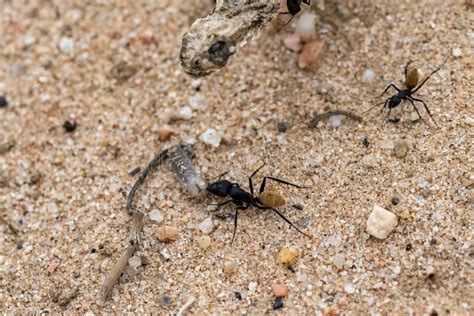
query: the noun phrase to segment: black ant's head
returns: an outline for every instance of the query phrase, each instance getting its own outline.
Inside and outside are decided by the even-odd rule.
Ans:
[[[218,180],[218,181],[211,183],[209,183],[207,187],[207,191],[211,193],[220,197],[226,197],[232,186],[232,183],[226,180]]]

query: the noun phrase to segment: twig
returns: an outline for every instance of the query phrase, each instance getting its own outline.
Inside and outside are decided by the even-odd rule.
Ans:
[[[176,316],[180,316],[184,315],[184,313],[188,307],[190,307],[195,301],[196,300],[194,296],[190,296],[188,299],[188,300],[179,310],[176,315]]]
[[[309,123],[309,127],[312,128],[316,127],[316,126],[319,122],[332,116],[341,115],[346,116],[350,118],[359,122],[360,122],[364,121],[362,117],[354,113],[348,111],[342,110],[334,110],[319,114],[314,116]]]

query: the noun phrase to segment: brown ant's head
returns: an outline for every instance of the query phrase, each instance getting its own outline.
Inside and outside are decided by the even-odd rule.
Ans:
[[[209,183],[206,189],[209,192],[220,197],[226,197],[232,186],[233,186],[232,183],[226,180],[218,180],[218,181],[211,183]]]

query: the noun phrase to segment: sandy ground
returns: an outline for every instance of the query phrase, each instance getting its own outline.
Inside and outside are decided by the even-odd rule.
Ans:
[[[354,1],[354,9],[329,7],[319,13],[318,28],[327,42],[327,51],[320,65],[304,72],[296,67],[297,56],[284,47],[282,39],[293,32],[292,24],[282,29],[280,20],[265,28],[260,38],[239,51],[227,68],[202,79],[199,86],[181,70],[178,61],[181,37],[193,20],[213,9],[210,1],[67,1],[4,1],[0,1],[0,95],[6,95],[10,105],[0,109],[0,272],[0,308],[3,313],[60,312],[72,313],[133,312],[175,313],[192,294],[197,299],[188,311],[194,314],[388,314],[393,311],[398,314],[465,315],[474,313],[472,225],[474,170],[473,130],[473,8],[469,1],[377,1],[377,5]],[[310,223],[301,229],[313,236],[312,240],[302,236],[273,214],[250,209],[241,214],[236,239],[231,246],[233,220],[215,217],[210,249],[201,249],[193,238],[201,234],[192,227],[212,214],[208,205],[222,200],[192,198],[177,184],[173,174],[165,168],[154,174],[139,193],[136,203],[145,214],[159,209],[165,217],[160,225],[146,217],[141,253],[148,261],[133,277],[119,281],[105,307],[97,304],[100,285],[126,245],[131,218],[125,212],[126,195],[136,178],[130,171],[149,162],[153,155],[175,142],[195,141],[196,165],[207,180],[229,169],[228,178],[246,186],[248,175],[265,160],[268,165],[261,173],[312,186],[306,190],[278,188],[289,201],[281,210],[292,222]],[[376,109],[366,115],[363,124],[344,119],[338,128],[327,121],[310,130],[307,125],[313,113],[338,108],[360,113],[370,107],[389,82],[402,85],[404,64],[411,58],[425,75],[451,56],[450,60],[417,94],[428,103],[439,128],[410,120],[412,109],[407,105],[391,111],[401,122],[380,124],[383,118]],[[375,204],[402,216],[396,229],[385,240],[377,240],[365,233],[367,217]],[[290,269],[278,263],[274,256],[283,247],[295,247],[301,255]],[[290,287],[282,309],[273,312],[272,286],[281,281]],[[178,240],[165,244],[157,240],[157,228],[164,224],[178,227]],[[203,143],[199,136],[210,126],[220,132],[224,140],[217,149]],[[193,104],[193,118],[186,120],[169,120],[169,113]],[[398,140],[409,144],[408,156],[399,160],[390,148]],[[113,68],[121,62],[136,71],[130,79],[118,78]],[[171,140],[159,141],[158,132],[166,124],[176,133]],[[229,277],[222,271],[225,261],[237,262],[238,273]],[[62,126],[65,120],[76,120],[78,129],[67,134]],[[364,83],[361,76],[368,67],[375,72],[375,79]],[[276,126],[281,120],[290,123],[287,133],[278,133]],[[294,203],[304,204],[303,211],[290,207]],[[395,196],[401,201],[395,206],[390,202]]]

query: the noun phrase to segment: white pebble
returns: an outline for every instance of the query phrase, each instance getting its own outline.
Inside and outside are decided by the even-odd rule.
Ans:
[[[193,115],[192,110],[192,108],[188,106],[184,106],[180,108],[179,112],[179,116],[183,119],[187,120],[191,119]]]
[[[452,53],[454,57],[461,57],[462,55],[462,49],[458,47],[452,49]]]
[[[296,24],[296,33],[302,37],[304,39],[308,38],[316,33],[315,28],[316,17],[314,14],[308,13],[302,13]]]
[[[378,143],[378,147],[382,149],[394,149],[395,145],[394,141],[393,140],[385,139]]]
[[[474,118],[470,117],[466,117],[464,121],[465,123],[471,126],[474,126]]]
[[[73,39],[68,37],[62,37],[59,42],[59,47],[62,52],[68,54],[72,54],[74,51],[74,45],[75,43]]]
[[[204,99],[201,94],[196,94],[194,95],[189,97],[188,100],[189,104],[193,109],[197,109],[203,106],[204,104]]]
[[[333,263],[338,269],[342,269],[344,266],[345,260],[345,256],[342,254],[336,254],[332,259]]]
[[[371,168],[373,168],[377,166],[377,160],[371,155],[366,155],[366,156],[362,158],[361,163],[364,167]]]
[[[207,218],[196,226],[196,228],[200,230],[203,234],[207,235],[211,233],[213,229],[213,224],[212,219],[213,218],[209,217]]]
[[[194,88],[195,89],[200,87],[201,85],[201,79],[195,79],[191,81],[191,85],[193,89]]]
[[[411,112],[410,116],[410,120],[413,122],[420,120],[420,117],[416,111],[412,111],[414,112]]]
[[[128,261],[128,263],[131,267],[135,268],[139,268],[137,267],[141,266],[141,260],[139,256],[132,256]]]
[[[379,239],[384,239],[394,230],[398,223],[398,219],[396,215],[385,209],[377,205],[374,205],[373,209],[367,221],[367,225],[366,229],[367,233]]]
[[[47,205],[47,211],[50,213],[56,213],[58,212],[58,208],[56,203],[52,202]]]
[[[331,116],[329,120],[330,122],[333,127],[337,127],[341,125],[341,116],[339,115],[334,115],[336,116]]]
[[[349,294],[351,294],[355,293],[355,288],[353,284],[351,283],[346,283],[344,286],[344,291]]]
[[[158,210],[154,210],[149,213],[149,215],[150,219],[159,223],[163,221],[163,217],[162,213]]]
[[[257,288],[258,284],[255,282],[250,282],[248,286],[249,291],[254,292]]]
[[[362,81],[366,82],[371,81],[375,78],[375,72],[371,69],[370,68],[365,70],[362,76]]]
[[[201,135],[201,138],[203,142],[212,146],[216,148],[219,147],[221,139],[221,137],[217,131],[215,129],[209,128]]]
[[[31,35],[26,35],[24,39],[23,38],[23,43],[25,46],[29,46],[35,43],[36,39]]]

